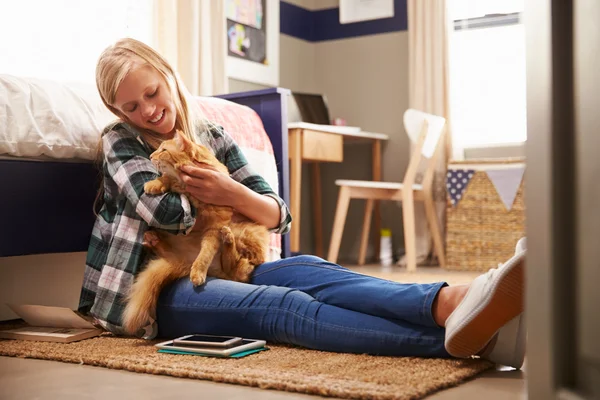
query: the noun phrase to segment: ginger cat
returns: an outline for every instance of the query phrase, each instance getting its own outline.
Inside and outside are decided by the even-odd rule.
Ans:
[[[161,290],[170,282],[188,275],[195,286],[203,284],[208,276],[217,277],[242,282],[248,282],[255,267],[267,260],[269,237],[267,228],[250,221],[232,222],[233,211],[231,207],[214,205],[203,203],[188,195],[191,203],[197,208],[197,225],[203,229],[191,231],[188,235],[174,235],[159,230],[146,232],[144,236],[144,246],[153,252],[156,257],[151,259],[143,271],[139,273],[130,290],[123,316],[123,326],[126,332],[133,334],[149,322],[151,317],[155,318],[156,303]],[[185,194],[185,183],[179,179],[179,168],[185,165],[194,165],[194,160],[206,164],[221,173],[228,174],[227,167],[218,161],[214,155],[205,147],[192,142],[177,132],[173,139],[164,141],[156,151],[152,153],[150,158],[162,175],[158,178],[145,184],[144,189],[147,194],[160,194],[170,191]]]

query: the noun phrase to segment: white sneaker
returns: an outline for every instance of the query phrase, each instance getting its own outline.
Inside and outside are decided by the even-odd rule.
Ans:
[[[526,327],[524,318],[524,314],[521,314],[514,318],[501,328],[492,340],[480,357],[501,365],[508,366],[518,369],[520,369],[524,363],[526,343]]]
[[[497,364],[513,367],[517,369],[521,368],[524,362],[526,343],[526,326],[523,314],[520,314],[500,329],[487,347],[485,353],[480,356]],[[526,237],[519,240],[516,246],[515,255],[527,250]]]
[[[526,251],[527,249],[527,244],[526,237],[522,237],[517,243],[515,251],[515,255],[523,251]]]
[[[463,300],[448,318],[446,322],[445,348],[452,356],[466,358],[478,354],[489,344],[483,357],[491,361],[519,368],[523,362],[518,360],[524,357],[524,345],[525,329],[520,316],[524,308],[524,269],[526,250],[526,241],[522,238],[517,245],[515,255],[503,265],[497,269],[493,269],[475,279],[471,284]],[[516,345],[522,339],[524,343]],[[489,343],[494,339],[496,343]]]

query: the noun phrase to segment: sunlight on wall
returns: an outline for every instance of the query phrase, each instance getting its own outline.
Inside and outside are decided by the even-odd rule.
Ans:
[[[94,82],[95,67],[98,58],[103,49],[119,38],[130,36],[152,45],[153,0],[104,0],[100,1],[80,0],[22,0],[3,3],[0,15],[0,73],[50,79],[69,82]]]

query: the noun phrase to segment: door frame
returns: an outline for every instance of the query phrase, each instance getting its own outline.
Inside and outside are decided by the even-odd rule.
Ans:
[[[574,113],[573,0],[526,0],[524,17],[526,34],[527,102],[527,129],[526,214],[528,238],[528,248],[526,281],[526,315],[528,330],[526,377],[529,399],[554,399],[565,400],[584,399],[577,394],[577,349],[576,276],[577,258],[575,134]]]

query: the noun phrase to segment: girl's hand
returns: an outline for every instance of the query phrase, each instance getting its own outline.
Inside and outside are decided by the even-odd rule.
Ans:
[[[193,197],[204,203],[233,207],[235,202],[236,196],[239,194],[241,185],[229,176],[219,172],[210,166],[206,164],[196,162],[194,166],[185,166],[181,168],[182,173],[181,177],[186,186],[186,192]]]
[[[280,208],[278,202],[270,196],[262,195],[239,183],[230,177],[215,170],[206,164],[196,163],[196,166],[186,166],[181,168],[182,172],[181,177],[183,181],[187,186],[186,190],[188,194],[202,202],[210,204],[227,206],[231,207],[239,214],[234,217],[235,222],[245,218],[265,226],[270,229],[276,228],[280,221]],[[195,231],[202,227],[195,227]]]

